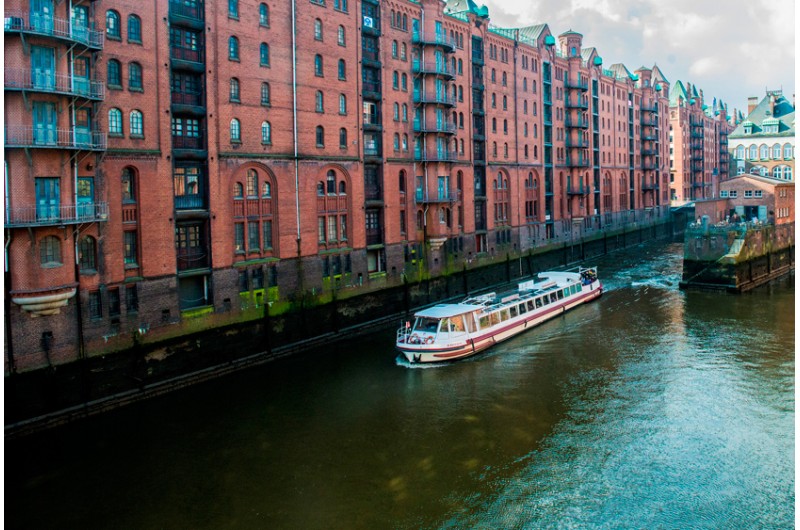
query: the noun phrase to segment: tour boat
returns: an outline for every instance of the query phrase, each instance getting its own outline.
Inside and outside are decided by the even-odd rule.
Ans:
[[[409,321],[397,331],[396,347],[410,363],[420,363],[450,361],[473,355],[601,295],[603,288],[597,276],[597,267],[578,268],[558,273],[554,271],[539,273],[538,278],[519,283],[516,291],[500,294],[490,293],[468,298],[460,303],[436,305],[415,313],[413,324]]]

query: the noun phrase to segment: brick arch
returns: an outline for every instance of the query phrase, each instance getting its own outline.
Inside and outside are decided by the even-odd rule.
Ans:
[[[233,194],[233,184],[237,182],[241,183],[244,185],[248,169],[255,169],[266,174],[269,179],[271,187],[271,195],[274,200],[277,196],[278,188],[278,179],[272,170],[266,165],[262,163],[254,161],[252,161],[240,165],[236,170],[231,173],[231,180],[229,183],[229,193]]]

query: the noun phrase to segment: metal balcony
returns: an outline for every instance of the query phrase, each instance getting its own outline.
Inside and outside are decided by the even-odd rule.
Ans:
[[[588,81],[584,79],[581,79],[577,82],[567,81],[565,84],[565,88],[570,89],[576,89],[582,91],[588,91]]]
[[[74,24],[69,20],[55,17],[45,14],[32,14],[20,11],[5,11],[4,29],[5,33],[16,33],[50,37],[71,43],[79,44],[95,50],[104,49],[105,32],[91,29]]]
[[[448,35],[435,33],[431,34],[427,34],[424,32],[414,32],[412,36],[412,43],[415,44],[437,46],[442,48],[448,52],[455,52],[455,42],[449,38]]]
[[[414,92],[413,97],[413,102],[416,104],[436,104],[450,106],[455,106],[456,102],[454,97],[444,93],[426,93]]]
[[[453,123],[445,121],[440,122],[430,123],[423,121],[414,120],[413,127],[415,133],[431,133],[456,134],[456,127]]]
[[[97,81],[68,75],[45,72],[32,73],[29,69],[5,67],[4,89],[11,91],[27,91],[56,94],[77,97],[81,97],[93,100],[103,100],[105,96],[105,82]]]
[[[170,58],[172,61],[174,67],[183,68],[196,72],[204,72],[205,66],[204,52],[203,48],[185,48],[174,46],[170,46]]]
[[[10,207],[6,212],[6,226],[13,227],[58,226],[62,225],[99,222],[105,222],[108,217],[108,211],[107,202],[99,203],[86,203],[63,205]]]
[[[206,248],[202,246],[197,247],[181,248],[176,249],[177,265],[178,271],[184,271],[198,269],[204,269],[210,267],[210,254]]]
[[[640,110],[643,112],[654,113],[658,112],[658,107],[657,103],[653,103],[649,105],[645,104],[641,104]]]
[[[576,118],[569,116],[565,120],[565,127],[570,128],[589,129],[589,120],[586,118]]]
[[[567,156],[565,160],[565,165],[569,167],[590,167],[590,161],[588,157],[581,157],[583,156],[575,157],[571,157]]]
[[[566,189],[568,195],[588,195],[590,192],[590,188],[582,183],[575,186],[574,187],[570,181],[567,184],[567,191]]]
[[[568,99],[565,103],[565,108],[568,108],[588,109],[588,101],[578,100],[580,101],[573,102]]]
[[[11,148],[39,148],[102,151],[107,148],[107,138],[106,133],[97,131],[77,129],[53,129],[25,126],[6,126],[5,131],[5,146]]]
[[[193,2],[169,0],[169,15],[170,23],[185,26],[194,29],[203,29],[204,23],[204,6],[202,1]]]
[[[456,190],[439,190],[434,193],[429,193],[425,190],[415,190],[415,201],[419,204],[442,203],[453,203],[460,200],[460,192]]]
[[[451,66],[446,63],[437,63],[434,61],[427,61],[414,60],[412,63],[412,72],[416,74],[436,75],[452,79],[455,74]]]
[[[656,190],[659,188],[658,184],[654,182],[642,181],[641,189],[644,191],[651,191]]]
[[[459,159],[457,151],[444,151],[422,152],[416,152],[415,150],[414,157],[415,161],[422,162],[453,162]]]
[[[589,141],[583,138],[573,139],[568,136],[566,139],[566,148],[589,148]]]

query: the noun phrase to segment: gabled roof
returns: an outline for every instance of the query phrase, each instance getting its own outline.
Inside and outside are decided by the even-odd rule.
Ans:
[[[669,97],[670,101],[669,103],[670,107],[675,107],[679,106],[680,100],[683,99],[683,101],[688,102],[690,98],[687,91],[685,86],[682,81],[678,80],[675,84],[671,85]]]
[[[628,69],[623,63],[618,63],[611,65],[609,69],[612,71],[617,79],[623,79],[627,78],[634,81],[638,81],[638,76],[632,73]]]
[[[795,107],[779,92],[768,92],[765,96],[747,117],[747,119],[739,124],[729,136],[732,137],[795,136]],[[773,126],[778,124],[778,133],[768,133],[763,131],[763,126]],[[751,134],[745,134],[745,127],[752,127]],[[774,97],[774,104],[771,111],[770,99]]]
[[[653,69],[653,77],[655,80],[657,76],[660,81],[661,81],[668,84],[670,83],[661,70],[656,64],[654,64]]]
[[[549,33],[548,25],[546,23],[520,28],[518,29],[520,37],[526,37],[535,41],[544,33]]]

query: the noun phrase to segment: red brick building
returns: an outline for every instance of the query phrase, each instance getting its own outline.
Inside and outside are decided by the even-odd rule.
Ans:
[[[582,36],[572,30],[555,37],[546,24],[518,29],[493,28],[484,9],[433,0],[293,0],[189,0],[143,3],[130,0],[67,1],[15,0],[6,4],[5,28],[6,194],[6,370],[27,370],[128,346],[134,342],[233,321],[265,300],[284,301],[337,288],[374,289],[499,255],[514,255],[577,235],[666,214],[669,203],[669,84],[657,67],[630,71],[621,63],[606,68],[596,49],[583,47]]]

